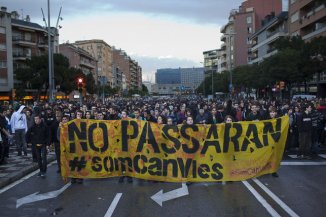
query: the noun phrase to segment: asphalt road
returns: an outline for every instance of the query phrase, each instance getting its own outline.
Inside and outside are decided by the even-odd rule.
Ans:
[[[177,183],[155,183],[144,180],[134,179],[134,183],[128,183],[126,179],[124,183],[118,183],[118,178],[111,178],[99,180],[85,180],[83,184],[66,185],[56,171],[56,165],[49,166],[46,178],[37,177],[36,172],[25,178],[18,183],[0,191],[0,217],[7,217],[22,216],[26,217],[47,216],[55,216],[106,217],[110,216],[123,217],[164,217],[194,217],[203,216],[207,217],[226,216],[230,217],[295,216],[307,216],[312,217],[326,216],[326,159],[317,160],[307,161],[290,160],[289,163],[300,162],[306,163],[313,162],[317,165],[284,165],[280,167],[278,179],[268,175],[244,182],[212,183],[195,183],[188,186]],[[162,189],[166,197],[174,197],[179,193],[180,197],[162,202],[162,207],[150,198]],[[51,192],[52,196],[58,193],[53,191],[61,190],[63,186],[67,187],[56,197],[40,200],[50,196],[44,193]],[[28,196],[38,191],[40,196]],[[32,198],[38,198],[40,201],[26,201]],[[21,203],[24,196],[26,203]],[[189,194],[185,193],[188,189]]]

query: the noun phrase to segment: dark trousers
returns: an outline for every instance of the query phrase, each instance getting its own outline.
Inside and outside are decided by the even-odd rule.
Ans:
[[[31,150],[32,148],[32,158],[35,163],[37,160],[37,156],[36,149],[35,145],[32,145]]]
[[[4,148],[4,153],[5,157],[7,157],[8,159],[9,155],[9,143],[8,138],[4,138],[3,140]]]
[[[299,151],[298,155],[301,155],[308,156],[312,153],[310,152],[311,146],[311,138],[312,132],[310,131],[306,131],[308,132],[299,132],[299,141],[300,145],[299,147]]]
[[[43,144],[43,145],[39,147],[37,146],[35,145],[37,144],[32,144],[32,146],[35,146],[36,151],[36,155],[38,163],[39,168],[41,173],[46,173],[47,167],[47,155],[46,157],[47,152],[46,145]]]
[[[60,143],[56,142],[54,143],[56,158],[59,172],[60,170],[61,172],[61,164],[60,153],[61,155],[60,150]]]
[[[8,139],[2,135],[2,137],[3,141],[1,142],[0,143],[0,163],[4,163],[6,162],[6,158],[9,157],[9,146]]]
[[[5,160],[5,148],[3,142],[0,142],[0,164],[4,162]]]
[[[27,145],[25,139],[25,129],[16,129],[15,131],[14,140],[17,148],[18,154],[21,154],[23,148],[24,153],[28,154],[27,153]]]

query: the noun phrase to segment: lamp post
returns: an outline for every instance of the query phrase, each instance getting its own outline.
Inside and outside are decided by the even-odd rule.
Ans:
[[[100,91],[98,85],[99,87],[99,80],[101,76],[99,75],[98,64],[101,58],[101,57],[99,54],[96,59],[96,79],[97,93],[98,97],[100,95]]]
[[[53,94],[52,71],[52,49],[51,42],[50,23],[50,2],[51,1],[47,0],[48,12],[48,32],[47,30],[48,34],[48,66],[49,84],[49,88],[48,86],[49,92],[49,101],[52,102],[53,102]]]
[[[212,96],[214,100],[214,79],[213,75],[214,71],[212,67],[211,72],[212,70]]]
[[[50,0],[47,0],[48,18],[48,22],[46,22],[42,7],[41,9],[43,17],[43,21],[45,22],[45,26],[47,26],[48,40],[48,62],[49,88],[48,86],[49,94],[49,102],[53,102],[54,100],[54,89],[55,85],[54,76],[54,61],[53,57],[54,43],[55,36],[57,35],[57,31],[59,22],[59,19],[62,20],[64,19],[60,16],[61,14],[62,7],[60,7],[59,15],[57,21],[55,30],[53,38],[53,42],[51,39],[51,34],[50,7]],[[59,28],[62,28],[60,25]]]
[[[203,79],[204,77],[203,82],[203,95],[205,99],[205,80],[206,76],[205,71],[205,66],[204,62],[200,62],[202,65],[203,63],[204,74]]]

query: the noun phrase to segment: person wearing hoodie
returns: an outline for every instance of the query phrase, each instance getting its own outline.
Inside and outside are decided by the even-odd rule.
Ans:
[[[27,146],[25,138],[26,133],[28,129],[27,121],[25,113],[25,108],[27,108],[23,105],[21,105],[17,111],[13,113],[13,114],[11,118],[10,123],[12,131],[12,133],[14,136],[14,140],[17,148],[18,156],[21,156],[23,151],[25,156],[27,156]]]

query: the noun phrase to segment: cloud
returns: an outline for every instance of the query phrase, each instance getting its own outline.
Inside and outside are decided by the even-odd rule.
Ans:
[[[61,5],[63,8],[63,16],[75,16],[76,14],[88,16],[94,12],[107,14],[121,12],[133,12],[146,14],[149,16],[160,16],[164,15],[172,18],[181,19],[198,22],[199,23],[218,23],[225,22],[231,9],[237,9],[243,0],[235,0],[231,1],[219,0],[154,0],[113,0],[109,1],[105,0],[94,0],[90,1],[80,0],[54,0],[50,1],[51,9],[51,13],[53,18],[57,17]],[[22,0],[2,0],[2,6],[6,6],[10,11],[17,10],[20,14],[22,8],[24,15],[30,14],[33,18],[38,19],[42,18],[41,7],[47,14],[47,1],[43,0],[24,0],[22,4]]]

